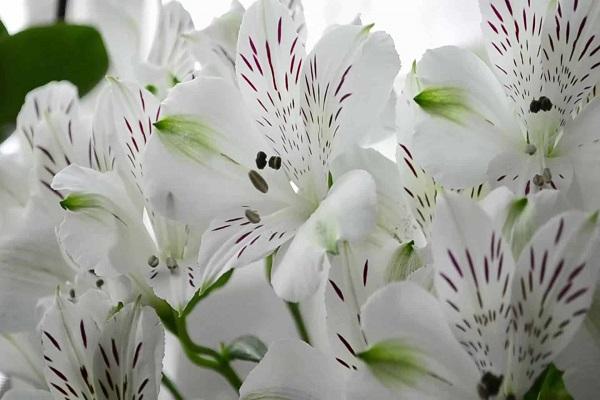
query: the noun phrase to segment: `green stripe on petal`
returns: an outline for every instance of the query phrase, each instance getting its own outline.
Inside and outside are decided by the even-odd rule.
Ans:
[[[445,87],[433,88],[426,88],[414,97],[414,101],[425,111],[433,115],[439,116],[460,124],[467,113],[471,112],[470,108],[467,104],[465,93],[461,89],[454,87]]]
[[[154,125],[165,146],[193,160],[201,163],[204,159],[207,153],[219,153],[214,139],[216,134],[214,130],[196,118],[190,116],[180,115],[169,116],[158,121]]]
[[[414,247],[414,241],[411,241],[400,246],[395,252],[385,272],[385,281],[386,283],[405,280],[415,271],[424,265],[417,252]]]
[[[365,362],[372,373],[383,385],[391,389],[397,390],[407,386],[412,387],[416,387],[418,379],[429,374],[425,366],[422,362],[422,353],[398,339],[392,339],[379,342],[372,346],[367,350],[356,355]]]
[[[59,203],[63,209],[75,212],[85,209],[98,208],[102,208],[102,203],[99,197],[94,195],[85,194],[77,193],[70,194]]]
[[[320,245],[330,254],[335,255],[339,255],[338,240],[339,234],[336,226],[335,221],[318,221],[315,228],[317,238]]]

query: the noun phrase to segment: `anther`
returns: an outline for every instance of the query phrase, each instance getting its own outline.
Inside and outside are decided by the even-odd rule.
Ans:
[[[530,143],[528,144],[527,145],[525,151],[527,154],[532,155],[536,153],[537,149],[538,148],[534,145]]]
[[[552,176],[549,168],[544,168],[544,169],[542,174],[544,178],[547,183],[551,181],[552,180]]]
[[[172,257],[167,257],[166,261],[166,265],[167,267],[170,271],[174,271],[178,266],[177,261]]]
[[[268,191],[268,185],[266,181],[264,179],[257,171],[253,170],[251,170],[248,175],[251,182],[255,188],[259,191],[263,193],[267,193]]]
[[[503,380],[503,376],[496,376],[489,372],[485,372],[477,386],[478,393],[481,399],[488,399],[495,396],[499,393],[501,385]]]
[[[267,164],[267,156],[265,152],[261,151],[260,150],[257,154],[256,159],[256,164],[258,169],[264,169]]]
[[[281,157],[277,156],[271,156],[268,163],[270,168],[277,170],[279,170],[281,167]]]
[[[148,260],[148,265],[152,268],[156,268],[159,264],[159,260],[157,256],[153,255],[151,255]]]
[[[96,286],[97,288],[101,288],[104,284],[104,280],[102,279],[98,279],[96,282]]]
[[[535,113],[539,112],[541,108],[541,106],[538,100],[533,99],[530,104],[530,112]]]
[[[540,106],[540,109],[543,111],[550,111],[552,108],[552,103],[550,99],[544,96],[541,96],[538,101]]]
[[[535,186],[539,187],[543,187],[544,186],[546,182],[544,176],[537,174],[533,177],[533,180],[532,180]]]
[[[251,222],[255,224],[259,223],[261,220],[260,215],[255,211],[248,209],[245,211],[245,215],[247,219]]]
[[[71,299],[74,299],[76,296],[75,290],[74,289],[70,289],[69,291],[69,295]]]

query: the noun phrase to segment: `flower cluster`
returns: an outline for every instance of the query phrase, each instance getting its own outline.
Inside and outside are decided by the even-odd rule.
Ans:
[[[161,6],[148,55],[123,51],[118,34],[103,31],[111,56],[111,73],[90,98],[79,100],[77,90],[70,82],[53,82],[29,92],[20,111],[13,136],[19,143],[18,153],[1,156],[0,313],[0,370],[15,385],[2,399],[158,399],[161,385],[177,399],[185,398],[163,371],[165,330],[175,337],[176,347],[195,365],[215,371],[245,399],[564,399],[597,399],[600,361],[599,281],[600,105],[595,89],[600,80],[600,3],[593,0],[479,0],[487,56],[451,46],[428,50],[400,83],[400,62],[391,36],[359,21],[329,28],[311,50],[306,48],[306,31],[301,1],[258,0],[247,9],[236,3],[204,30],[196,30],[188,12],[177,1]],[[301,336],[265,344],[257,337],[239,331],[239,339],[215,349],[194,342],[186,320],[196,306],[215,291],[224,289],[235,270],[264,259],[272,291],[287,303]],[[125,6],[115,1],[100,2],[116,26],[129,17],[140,33],[146,22],[134,3]],[[387,159],[372,145],[389,136],[397,137],[396,160]],[[308,301],[320,305],[310,318],[319,329],[304,324],[301,305]],[[256,364],[245,379],[234,369],[236,359]],[[211,393],[195,393],[194,398],[210,398]]]

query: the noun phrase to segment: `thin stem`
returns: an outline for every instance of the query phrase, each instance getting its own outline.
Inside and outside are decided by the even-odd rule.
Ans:
[[[310,337],[304,321],[301,313],[300,308],[298,303],[286,302],[287,307],[293,320],[298,334],[300,338],[308,344],[311,344]]]
[[[162,375],[162,383],[167,389],[175,400],[184,400],[183,396],[176,386],[174,382],[163,372]]]
[[[285,302],[288,310],[294,322],[295,327],[298,334],[301,339],[307,343],[311,345],[310,337],[303,318],[298,303]],[[265,258],[265,271],[267,279],[270,283],[271,278],[273,263],[273,253]]]

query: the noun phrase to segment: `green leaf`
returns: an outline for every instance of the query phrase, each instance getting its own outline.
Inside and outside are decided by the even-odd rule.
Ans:
[[[100,35],[93,27],[62,24],[30,28],[11,36],[0,37],[0,107],[0,125],[14,122],[28,91],[54,80],[69,80],[78,87],[80,96],[90,91],[104,77],[109,65],[108,56]]]
[[[573,400],[573,398],[568,392],[565,386],[562,378],[563,372],[556,368],[554,364],[550,364],[544,372],[538,378],[531,389],[527,393],[524,398],[524,400]]]
[[[3,38],[9,36],[9,34],[5,26],[1,20],[0,21],[0,38]]]
[[[226,353],[230,359],[244,360],[259,363],[267,352],[267,346],[258,338],[252,335],[245,335],[234,340],[226,349]]]

